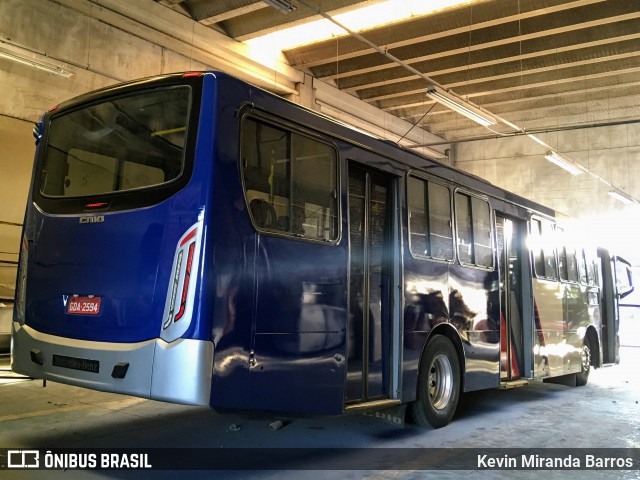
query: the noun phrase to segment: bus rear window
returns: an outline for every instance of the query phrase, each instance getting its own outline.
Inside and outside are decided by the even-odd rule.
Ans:
[[[72,197],[93,196],[137,189],[165,184],[179,177],[184,169],[184,153],[191,94],[191,89],[186,86],[148,91],[109,100],[51,118],[46,151],[40,174],[40,194],[49,197]]]

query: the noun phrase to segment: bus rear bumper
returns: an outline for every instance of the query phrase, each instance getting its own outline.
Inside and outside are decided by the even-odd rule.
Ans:
[[[39,378],[104,391],[124,394],[170,402],[195,405],[209,405],[213,367],[214,347],[212,342],[192,339],[181,339],[168,343],[159,338],[136,343],[121,343],[99,342],[71,339],[43,333],[28,326],[12,322],[12,342],[11,367],[14,372],[34,378]]]

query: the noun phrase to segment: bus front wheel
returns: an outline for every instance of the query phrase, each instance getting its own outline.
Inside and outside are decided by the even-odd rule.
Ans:
[[[455,348],[449,339],[442,335],[436,335],[428,342],[420,363],[418,385],[417,399],[412,406],[413,421],[419,425],[440,428],[446,426],[451,420],[456,410],[460,393],[460,368]]]

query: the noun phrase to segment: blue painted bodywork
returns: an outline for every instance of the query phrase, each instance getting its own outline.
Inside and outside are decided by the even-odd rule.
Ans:
[[[104,222],[79,226],[77,215],[56,215],[44,213],[30,200],[24,226],[29,245],[26,323],[38,331],[72,339],[130,343],[159,337],[176,243],[203,213],[205,227],[192,325],[182,337],[213,341],[215,347],[214,370],[210,404],[217,408],[240,408],[335,414],[344,412],[349,302],[349,241],[347,215],[347,160],[359,160],[395,179],[403,263],[394,308],[400,310],[402,339],[398,398],[405,403],[416,399],[418,364],[430,333],[446,324],[454,335],[465,369],[465,391],[499,385],[499,309],[492,302],[498,289],[497,272],[460,266],[456,264],[414,258],[409,251],[404,181],[409,169],[422,169],[489,195],[505,198],[506,193],[485,182],[351,130],[226,75],[218,73],[202,76],[202,96],[193,170],[185,187],[157,204],[134,210],[104,211]],[[259,233],[252,224],[243,192],[239,167],[240,121],[244,108],[255,108],[320,133],[340,151],[340,184],[341,238],[334,244]],[[100,316],[67,315],[64,310],[63,295],[101,295],[104,301]],[[511,196],[522,205],[527,201]]]

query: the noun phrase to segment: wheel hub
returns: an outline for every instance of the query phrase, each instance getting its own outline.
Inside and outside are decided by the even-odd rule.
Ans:
[[[429,369],[428,382],[428,391],[430,402],[435,409],[440,410],[445,409],[451,398],[453,390],[453,370],[449,360],[444,354],[438,354],[432,361]]]

